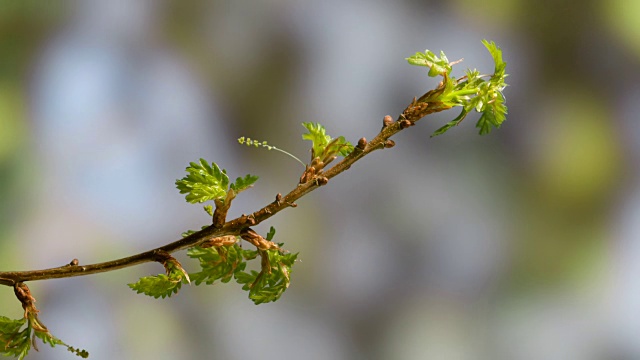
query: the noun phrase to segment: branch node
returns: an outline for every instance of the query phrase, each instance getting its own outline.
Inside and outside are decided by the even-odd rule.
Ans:
[[[415,125],[415,123],[409,120],[405,119],[400,121],[400,128],[403,129],[410,127]]]
[[[327,184],[329,180],[327,177],[322,176],[320,177],[315,178],[315,181],[318,186],[323,186]]]
[[[227,236],[216,237],[205,241],[198,246],[202,248],[219,247],[223,246],[227,247],[231,246],[237,242],[237,239],[235,235],[225,235]]]
[[[153,257],[153,261],[161,263],[164,265],[167,261],[173,258],[170,253],[167,252],[163,250],[154,250]]]
[[[316,173],[316,169],[313,165],[313,162],[311,166],[307,166],[303,174],[301,175],[299,183],[303,184],[309,181]],[[319,161],[319,158],[316,157],[313,161],[315,161],[316,165]],[[318,159],[318,161],[315,160]]]
[[[226,200],[222,200],[218,199],[214,200],[215,206],[215,210],[212,218],[212,222],[213,226],[217,229],[221,228],[224,224],[226,220],[226,216],[232,201],[233,197],[231,192],[229,192]]]
[[[242,239],[250,243],[260,250],[279,249],[278,245],[271,241],[267,240],[263,237],[250,228],[246,228],[241,231],[240,236]]]
[[[36,308],[34,304],[36,302],[35,298],[31,295],[30,290],[27,285],[22,282],[19,282],[14,285],[14,292],[16,296],[21,303],[24,310],[24,317],[27,318],[29,313],[36,314],[39,312]]]
[[[384,144],[384,148],[391,148],[395,146],[395,142],[393,140],[389,139],[387,139]]]

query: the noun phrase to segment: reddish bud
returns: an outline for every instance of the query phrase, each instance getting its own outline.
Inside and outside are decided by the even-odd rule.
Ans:
[[[395,146],[395,142],[392,140],[388,139],[388,141],[387,139],[384,145],[385,148],[391,148]]]
[[[367,142],[366,138],[362,137],[364,138],[359,139],[357,144],[357,148],[364,150],[367,144]]]
[[[401,129],[404,129],[409,127],[413,125],[415,125],[410,121],[405,119],[405,120],[400,121],[400,125]]]
[[[316,180],[319,186],[322,186],[327,184],[329,180],[327,177],[318,177]]]
[[[392,117],[390,115],[386,115],[383,119],[383,126],[386,127],[390,125],[394,122]]]

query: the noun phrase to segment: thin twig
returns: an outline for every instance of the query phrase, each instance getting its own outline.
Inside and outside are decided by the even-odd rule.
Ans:
[[[321,174],[322,182],[315,177],[298,186],[286,195],[248,216],[242,216],[224,223],[221,227],[213,225],[183,238],[160,247],[127,257],[105,262],[87,265],[80,265],[76,263],[67,264],[59,267],[41,270],[0,272],[0,285],[14,286],[22,282],[89,275],[121,269],[148,262],[156,261],[158,253],[171,253],[196,246],[204,242],[218,237],[230,235],[240,235],[242,231],[269,218],[287,207],[295,207],[295,201],[324,184],[330,179],[349,169],[356,162],[373,151],[393,146],[393,142],[389,138],[429,114],[450,108],[436,103],[417,103],[413,101],[403,112],[395,122],[390,123],[386,121],[382,129],[377,136],[365,145],[363,149],[358,147],[341,161]]]

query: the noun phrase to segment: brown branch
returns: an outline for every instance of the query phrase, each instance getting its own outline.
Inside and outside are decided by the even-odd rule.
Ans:
[[[382,129],[375,138],[368,142],[362,139],[350,154],[341,161],[326,171],[317,173],[304,183],[299,185],[285,196],[278,195],[275,201],[248,216],[244,215],[223,224],[218,223],[225,217],[227,208],[218,205],[216,210],[220,209],[218,216],[214,216],[214,224],[202,230],[181,239],[157,248],[127,257],[105,262],[87,265],[79,265],[77,261],[59,267],[41,270],[0,272],[0,285],[15,286],[23,282],[30,281],[83,276],[125,268],[148,262],[157,261],[159,256],[166,254],[193,247],[219,237],[246,235],[249,227],[260,223],[286,208],[296,206],[295,201],[319,187],[324,185],[332,178],[347,170],[356,162],[373,151],[394,146],[394,142],[389,138],[429,114],[449,109],[450,107],[435,101],[428,102],[437,96],[443,89],[443,84],[426,93],[418,101],[414,99],[398,118],[395,123],[390,116],[385,116]]]

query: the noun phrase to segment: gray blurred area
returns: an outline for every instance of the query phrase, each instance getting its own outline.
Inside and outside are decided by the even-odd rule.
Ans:
[[[430,133],[457,115],[456,109],[429,117],[395,137],[396,147],[375,153],[256,229],[263,233],[276,226],[276,240],[302,259],[294,268],[291,287],[278,302],[255,306],[236,283],[183,288],[178,295],[161,301],[133,293],[125,284],[164,270],[156,263],[89,277],[29,283],[44,322],[52,333],[73,346],[88,349],[92,359],[423,359],[587,360],[640,358],[640,101],[640,1],[505,0],[401,1],[118,1],[0,2],[0,271],[58,267],[77,257],[82,265],[123,257],[171,242],[187,229],[197,229],[210,220],[200,207],[188,204],[173,186],[187,165],[201,157],[218,164],[234,178],[250,173],[261,177],[254,187],[235,200],[230,217],[251,212],[296,187],[301,165],[279,153],[237,145],[238,136],[264,140],[307,160],[309,143],[301,140],[302,122],[321,122],[332,136],[343,135],[351,141],[375,136],[385,115],[397,116],[411,100],[436,86],[437,81],[403,59],[420,50],[445,51],[450,60],[465,58],[453,71],[459,76],[467,66],[489,73],[494,63],[480,40],[492,39],[502,48],[507,65],[508,122],[488,136],[478,137],[474,115],[444,136],[429,139]],[[23,313],[10,288],[0,291],[0,315],[18,318]],[[70,359],[71,353],[42,346],[30,359]],[[197,270],[183,252],[176,254],[188,270]]]

